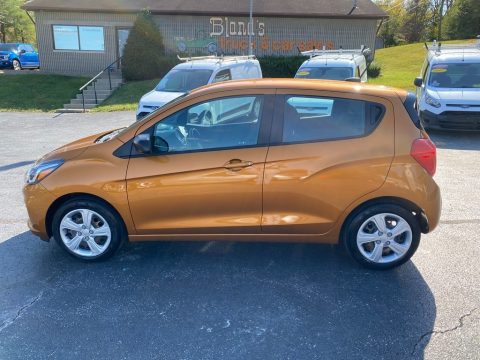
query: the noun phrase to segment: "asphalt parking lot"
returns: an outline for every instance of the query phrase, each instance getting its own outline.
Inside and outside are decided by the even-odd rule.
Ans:
[[[388,273],[361,269],[336,247],[319,245],[238,243],[161,243],[127,244],[111,261],[87,265],[66,255],[53,243],[41,242],[28,232],[21,190],[24,172],[36,158],[68,141],[103,130],[129,124],[134,118],[134,113],[69,114],[0,113],[0,288],[0,359],[64,359],[77,358],[100,359],[283,359],[480,359],[480,134],[431,133],[438,147],[438,168],[436,179],[442,190],[444,204],[441,223],[436,231],[423,237],[419,250],[409,263]]]

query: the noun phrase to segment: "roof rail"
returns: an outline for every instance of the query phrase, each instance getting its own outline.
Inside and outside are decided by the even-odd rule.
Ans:
[[[245,60],[252,59],[256,59],[256,55],[235,56],[221,56],[211,55],[207,56],[187,57],[180,57],[178,54],[177,57],[180,61],[187,62],[195,61],[208,60],[217,60],[218,62],[227,61]]]
[[[348,55],[352,55],[352,59],[355,55],[361,55],[368,56],[371,52],[371,50],[363,45],[362,45],[360,49],[344,49],[341,47],[338,49],[334,49],[326,50],[325,46],[323,46],[322,50],[316,49],[314,48],[311,50],[301,52],[301,55],[306,56],[310,56],[310,58],[329,54]]]

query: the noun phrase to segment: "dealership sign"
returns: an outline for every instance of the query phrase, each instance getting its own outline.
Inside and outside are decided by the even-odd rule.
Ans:
[[[246,36],[251,35],[253,36],[257,35],[263,37],[265,34],[265,23],[257,20],[253,20],[252,22],[238,21],[230,21],[228,17],[211,17],[210,19],[211,29],[210,36],[223,36],[227,37],[234,36]]]

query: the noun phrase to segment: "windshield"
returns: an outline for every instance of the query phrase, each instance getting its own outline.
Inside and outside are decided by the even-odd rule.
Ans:
[[[10,52],[16,50],[17,47],[16,44],[0,44],[0,51],[8,51]]]
[[[299,69],[299,70],[295,76],[295,78],[312,79],[342,80],[344,80],[353,76],[353,69],[348,67],[313,67],[309,68],[303,68]]]
[[[457,63],[455,64],[437,64],[432,66],[430,74],[429,83],[430,86],[438,88],[480,88],[480,63]]]
[[[156,91],[177,92],[186,92],[196,88],[207,84],[214,70],[194,69],[173,69],[162,79],[155,89]]]

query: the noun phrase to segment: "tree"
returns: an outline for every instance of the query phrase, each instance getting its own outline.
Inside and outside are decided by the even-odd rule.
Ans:
[[[406,10],[404,22],[402,28],[402,32],[404,35],[407,42],[418,42],[426,39],[427,31],[431,25],[430,6],[429,0],[408,0],[406,6]]]
[[[445,21],[447,37],[451,39],[462,39],[473,38],[480,34],[480,0],[456,0],[450,11],[446,14]]]
[[[405,40],[403,36],[400,32],[402,26],[405,13],[403,4],[403,0],[387,0],[379,4],[382,9],[388,13],[389,18],[383,23],[379,33],[379,37],[383,39],[385,46],[395,46],[400,44],[404,42]]]
[[[35,29],[32,21],[26,13],[21,7],[25,2],[22,0],[0,0],[0,42],[22,42],[35,43]]]
[[[165,57],[165,48],[162,36],[149,11],[145,10],[137,16],[133,27],[131,30],[124,49],[124,53],[122,61],[122,69],[123,75],[126,80],[142,80],[155,78],[163,76],[168,69],[169,65]]]

